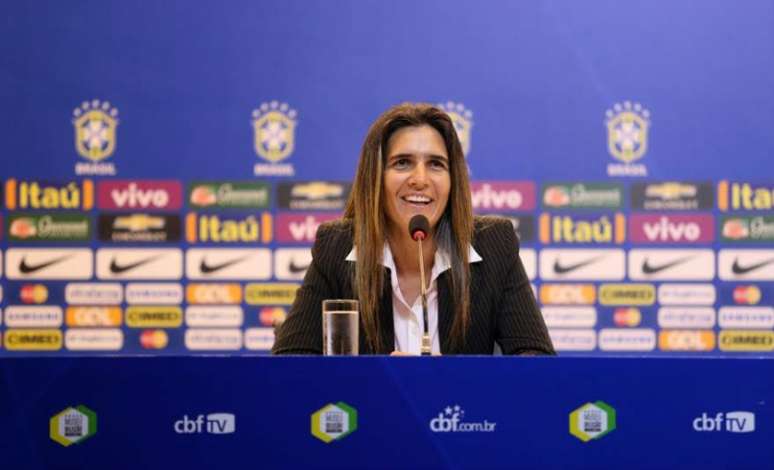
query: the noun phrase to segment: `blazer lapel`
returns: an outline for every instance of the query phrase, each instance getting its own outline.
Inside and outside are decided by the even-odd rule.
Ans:
[[[454,353],[450,349],[449,341],[450,333],[454,318],[454,312],[452,307],[449,284],[448,281],[449,269],[440,275],[437,279],[438,303],[438,326],[439,342],[442,354]]]
[[[381,342],[382,351],[376,351],[377,354],[390,354],[394,349],[395,342],[394,333],[393,305],[392,302],[392,291],[390,277],[390,272],[388,268],[383,268],[383,274],[384,278],[383,283],[382,296],[379,308],[379,318]]]

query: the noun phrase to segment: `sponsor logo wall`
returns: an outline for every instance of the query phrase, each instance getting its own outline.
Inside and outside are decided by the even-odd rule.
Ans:
[[[274,328],[284,321],[312,259],[311,250],[318,226],[341,217],[352,187],[348,180],[296,179],[298,143],[304,140],[300,108],[278,100],[266,100],[244,119],[252,123],[252,163],[245,164],[242,180],[209,179],[206,170],[188,169],[193,178],[127,178],[112,159],[122,152],[121,140],[130,127],[118,120],[117,106],[95,98],[78,105],[73,113],[75,140],[74,173],[57,179],[8,176],[2,182],[0,274],[3,294],[0,304],[0,355],[34,354],[40,350],[62,354],[172,354],[220,351],[237,354],[268,353],[274,341]],[[471,180],[471,196],[475,214],[500,216],[509,220],[520,241],[520,255],[555,346],[562,354],[772,354],[774,345],[774,185],[765,181],[650,180],[647,162],[651,126],[658,115],[641,104],[626,100],[602,111],[608,138],[598,143],[608,153],[597,161],[608,177],[595,180],[554,179],[539,181],[521,179]],[[462,139],[467,158],[483,158],[470,149],[474,134],[472,111],[460,103],[444,103]]]

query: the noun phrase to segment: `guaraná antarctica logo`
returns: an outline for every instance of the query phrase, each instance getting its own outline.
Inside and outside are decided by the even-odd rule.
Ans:
[[[275,101],[264,103],[252,112],[254,135],[254,147],[258,156],[272,163],[270,164],[255,164],[254,169],[255,176],[294,176],[294,166],[287,164],[281,165],[277,163],[291,156],[295,146],[295,130],[297,122],[297,114],[295,110],[290,108],[288,104]]]
[[[311,431],[312,435],[326,443],[342,439],[356,430],[358,418],[356,409],[343,402],[329,403],[311,415]]]
[[[608,150],[612,157],[623,162],[623,164],[608,164],[607,169],[608,176],[647,176],[647,169],[645,165],[633,163],[645,155],[648,145],[648,135],[650,123],[650,112],[639,103],[633,103],[629,101],[617,103],[611,108],[606,111],[606,119]]]
[[[75,145],[77,153],[82,157],[90,161],[89,163],[83,162],[76,163],[75,170],[76,175],[116,175],[116,169],[112,163],[101,162],[113,154],[116,147],[118,118],[117,120],[118,110],[108,102],[95,99],[83,103],[73,111],[73,124],[75,132]]]
[[[97,418],[96,413],[85,406],[81,405],[74,408],[70,407],[63,410],[51,418],[49,424],[50,434],[50,438],[63,446],[67,447],[73,444],[79,444],[96,433],[97,429]]]
[[[437,105],[448,114],[451,119],[459,138],[465,156],[467,156],[470,150],[473,124],[472,117],[472,111],[467,109],[462,103],[448,102]]]
[[[436,417],[431,420],[429,424],[431,431],[438,433],[439,432],[495,432],[496,423],[485,420],[479,422],[465,421],[465,411],[458,405],[453,406],[446,406]]]
[[[569,430],[571,434],[584,442],[601,438],[616,429],[616,412],[614,408],[602,401],[597,401],[593,403],[587,403],[571,412],[569,418]]]

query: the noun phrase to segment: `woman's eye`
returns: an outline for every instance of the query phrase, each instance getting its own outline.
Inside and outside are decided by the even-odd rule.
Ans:
[[[403,168],[407,167],[410,163],[408,159],[404,158],[399,158],[401,159],[396,159],[393,164],[396,168]]]
[[[440,160],[434,160],[432,161],[431,162],[431,166],[434,168],[441,169],[445,169],[446,167],[446,163]]]

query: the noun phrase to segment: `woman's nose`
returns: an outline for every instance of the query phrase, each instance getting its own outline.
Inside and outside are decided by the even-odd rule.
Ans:
[[[427,184],[427,170],[424,164],[420,163],[414,167],[411,173],[410,179],[410,183],[421,187]]]

